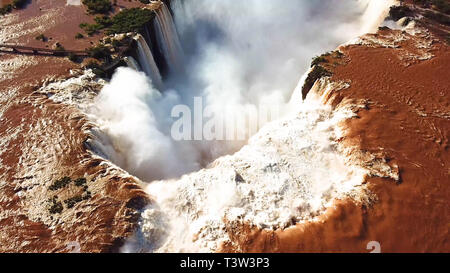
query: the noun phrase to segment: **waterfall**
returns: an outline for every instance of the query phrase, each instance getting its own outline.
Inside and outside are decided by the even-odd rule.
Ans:
[[[143,71],[150,77],[155,87],[159,89],[163,86],[161,75],[153,57],[152,53],[145,39],[142,35],[138,34],[134,38],[137,42],[138,48],[139,62],[141,66]]]
[[[154,21],[158,44],[159,48],[163,54],[166,60],[171,71],[180,72],[183,70],[183,52],[181,46],[176,28],[171,14],[169,10],[165,4],[161,2],[160,8],[156,10],[156,20]]]
[[[400,1],[394,0],[379,1],[371,0],[360,0],[361,4],[366,5],[366,9],[363,16],[362,16],[360,33],[363,34],[368,33],[372,33],[376,32],[378,28],[389,14],[389,9],[391,6],[398,5]]]
[[[137,71],[141,71],[141,69],[138,62],[132,57],[130,56],[126,56],[128,57],[124,57],[124,59],[123,59],[127,65],[129,67]]]

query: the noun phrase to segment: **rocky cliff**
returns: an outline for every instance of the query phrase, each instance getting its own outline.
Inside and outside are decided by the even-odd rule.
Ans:
[[[368,34],[339,47],[337,52],[323,55],[317,62],[309,75],[313,84],[303,89],[305,98],[314,97],[336,109],[351,106],[356,115],[342,124],[345,135],[338,141],[347,147],[357,147],[362,154],[362,163],[366,160],[364,154],[374,156],[373,160],[384,162],[398,173],[398,179],[375,176],[367,178],[365,185],[375,198],[369,203],[357,203],[348,199],[340,199],[316,222],[298,224],[289,230],[263,231],[244,225],[239,229],[229,230],[234,246],[225,247],[223,251],[274,252],[367,252],[373,249],[367,244],[372,241],[380,242],[381,252],[448,252],[450,248],[448,240],[448,201],[450,194],[448,182],[450,111],[448,97],[450,88],[449,57],[449,33],[448,16],[433,10],[431,5],[416,6],[406,3],[402,10],[407,12],[395,17],[399,9],[394,9],[391,13],[401,26],[382,27],[376,34]],[[350,151],[349,158],[361,157],[361,154]],[[447,22],[435,18],[431,13],[447,18]],[[367,167],[372,168],[373,161]]]
[[[376,33],[362,36],[315,60],[301,92],[306,101],[320,101],[325,108],[307,128],[319,132],[317,125],[325,119],[337,116],[324,139],[333,138],[334,146],[325,148],[338,152],[329,168],[348,166],[362,179],[351,185],[359,190],[348,190],[337,183],[330,185],[330,192],[319,192],[327,196],[327,204],[312,208],[305,204],[295,204],[299,212],[284,215],[273,221],[283,210],[254,206],[245,197],[237,201],[244,205],[242,211],[230,211],[229,223],[205,218],[211,229],[196,230],[206,249],[227,252],[367,252],[367,242],[378,241],[383,252],[450,252],[448,240],[448,201],[450,197],[448,165],[450,161],[448,142],[450,107],[448,97],[450,72],[449,34],[448,15],[427,4],[415,5],[406,0],[405,9],[390,14],[401,24],[382,28]],[[82,252],[116,252],[138,228],[151,237],[162,228],[153,224],[161,216],[151,205],[142,215],[144,222],[138,220],[151,199],[139,180],[95,153],[91,143],[101,135],[84,110],[105,84],[92,73],[80,71],[80,65],[65,58],[7,53],[0,56],[0,252],[67,252],[79,246]],[[265,191],[251,193],[264,185],[247,183],[269,173],[276,175],[278,168],[292,174],[298,168],[294,152],[307,146],[324,149],[319,143],[303,143],[294,136],[304,133],[294,118],[273,129],[286,134],[278,138],[272,138],[268,128],[252,141],[249,147],[235,155],[218,160],[209,168],[183,178],[181,194],[189,193],[189,182],[200,181],[199,175],[213,180],[228,176],[239,185],[237,190],[259,201],[267,197]],[[79,7],[41,0],[1,18],[0,36],[3,42],[35,46],[51,46],[57,42],[73,49],[83,49],[101,39],[100,34],[78,40],[67,36],[67,29],[92,19]],[[259,143],[269,143],[274,154],[259,151],[268,157],[277,158],[279,164],[269,168],[260,162],[254,162],[247,152],[258,153]],[[203,204],[194,193],[188,201],[199,205],[190,212],[193,220]],[[307,185],[297,185],[293,174],[291,188],[308,197]],[[219,237],[226,237],[226,242],[219,247],[209,245]],[[44,44],[34,38],[44,32],[51,40]],[[142,4],[118,0],[120,6],[138,6]],[[288,200],[280,197],[279,205],[291,208]],[[263,218],[252,211],[269,211]],[[305,157],[301,160],[314,162],[314,158]],[[249,161],[255,167],[248,172]],[[285,189],[265,189],[281,192]],[[171,250],[169,244],[162,249]]]

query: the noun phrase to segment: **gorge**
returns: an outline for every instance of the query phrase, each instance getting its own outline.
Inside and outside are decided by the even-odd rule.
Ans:
[[[321,105],[320,100],[309,98],[302,102],[298,93],[303,85],[297,76],[305,73],[313,54],[331,50],[354,37],[377,29],[386,16],[393,2],[365,1],[350,1],[334,3],[333,18],[321,10],[326,4],[317,2],[294,1],[281,6],[271,1],[248,2],[234,11],[235,3],[230,2],[214,3],[206,2],[172,1],[171,5],[179,24],[181,43],[169,12],[164,3],[156,14],[154,25],[146,29],[144,33],[156,32],[156,42],[138,36],[138,60],[146,75],[120,67],[109,83],[100,94],[93,114],[100,117],[96,122],[110,138],[116,152],[107,158],[148,183],[147,191],[157,202],[143,213],[141,239],[126,245],[127,251],[185,251],[217,251],[221,244],[229,240],[224,230],[235,221],[272,229],[285,228],[301,221],[310,221],[322,214],[335,198],[351,195],[355,199],[368,199],[363,183],[364,177],[375,173],[345,159],[343,148],[337,142],[341,134],[337,128],[339,123],[354,115],[350,109],[333,110]],[[196,141],[186,140],[174,141],[169,117],[177,105],[188,105],[195,113],[194,97],[201,98],[205,104],[200,113],[210,106],[211,119],[223,121],[225,131],[236,129],[246,137],[238,141],[203,140],[203,129]],[[251,122],[250,115],[265,104],[278,108],[280,116],[270,118],[275,122],[249,140],[249,144],[240,149],[257,130],[247,132]],[[158,54],[168,66],[163,85],[154,57]],[[389,166],[381,164],[377,167],[386,169],[384,176],[396,179]],[[183,177],[177,181],[177,177],[196,171],[203,167],[207,169]],[[316,29],[322,31],[322,35],[312,38]],[[273,39],[271,43],[263,42],[266,35]],[[153,181],[160,179],[175,179],[172,181]],[[220,157],[238,151],[234,156]],[[241,123],[242,116],[249,119]],[[186,57],[181,48],[186,48]],[[316,14],[312,18],[305,14]],[[271,155],[272,150],[279,151]]]
[[[145,3],[120,1],[121,9],[140,7],[152,11],[151,20],[139,31],[106,35],[106,31],[71,41],[74,50],[95,42],[107,47],[112,45],[114,56],[121,59],[111,70],[111,78],[99,77],[95,70],[65,59],[42,56],[0,55],[2,96],[0,100],[0,188],[3,194],[0,200],[0,224],[4,227],[0,241],[1,251],[65,252],[71,242],[78,242],[83,252],[314,252],[347,251],[366,252],[366,242],[380,241],[382,251],[445,251],[448,187],[448,103],[448,26],[423,15],[434,7],[416,5],[409,1],[374,0],[282,1],[255,0],[241,1],[174,0]],[[51,42],[38,41],[32,36],[37,31],[44,32],[41,21],[60,12],[68,14],[67,24],[77,25],[88,17],[79,5],[52,5],[45,0],[3,17],[4,27],[0,32],[2,40],[20,44],[65,43],[68,35],[56,24],[47,28]],[[401,16],[393,16],[393,4],[410,10]],[[14,228],[18,225],[27,227],[18,235]],[[423,158],[417,157],[419,147],[424,151]],[[15,236],[16,240],[1,239]]]

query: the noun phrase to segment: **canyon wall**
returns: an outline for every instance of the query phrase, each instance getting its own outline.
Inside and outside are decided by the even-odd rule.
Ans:
[[[422,9],[415,10],[414,20],[401,27],[394,24],[352,41],[327,54],[313,66],[296,90],[291,102],[298,110],[295,114],[267,127],[250,140],[250,144],[236,154],[220,158],[205,169],[175,181],[153,182],[144,192],[145,184],[108,160],[109,139],[93,120],[88,109],[107,83],[89,72],[80,71],[78,65],[61,57],[0,54],[1,71],[0,126],[0,252],[68,252],[74,247],[83,252],[117,252],[124,244],[132,250],[138,248],[153,251],[296,252],[367,252],[367,242],[378,241],[383,252],[450,252],[448,240],[449,161],[448,140],[450,111],[448,102],[449,74],[448,26],[420,17]],[[66,25],[77,26],[81,20],[88,20],[81,9],[40,0],[25,10],[2,17],[0,35],[5,41],[26,45],[39,43],[33,38],[47,27],[55,40],[68,39],[59,14],[67,14]],[[158,84],[155,62],[163,77],[171,68],[176,71],[181,58],[177,42],[163,36],[174,30],[167,23],[170,13],[160,15],[157,28],[166,30],[157,35],[150,30],[143,34],[155,63],[143,65],[143,58],[150,55],[143,42],[139,66]],[[195,250],[181,238],[166,236],[165,228],[167,224],[187,230],[198,237]],[[190,227],[176,221],[180,218],[167,219],[160,207],[170,211],[186,206]],[[322,180],[330,182],[323,188],[310,187],[301,170],[323,170],[316,175]],[[73,42],[74,49],[87,47],[96,37]],[[227,221],[218,218],[231,200],[239,209],[226,210]],[[165,186],[178,194],[150,196]],[[289,182],[286,187],[274,187],[270,182],[282,178]],[[315,108],[299,108],[306,103],[315,104]],[[273,203],[280,204],[277,208],[264,206]],[[210,192],[199,189],[217,186]],[[310,132],[315,132],[316,138],[310,138]],[[323,156],[313,151],[326,151]],[[308,201],[296,204],[296,199]],[[224,179],[231,183],[217,183]]]

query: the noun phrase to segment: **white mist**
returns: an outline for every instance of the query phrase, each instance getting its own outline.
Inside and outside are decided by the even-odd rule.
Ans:
[[[352,38],[376,28],[392,1],[374,0],[287,0],[282,2],[269,0],[225,1],[197,0],[174,0],[172,4],[179,36],[184,51],[182,59],[174,56],[178,54],[176,32],[171,26],[163,25],[160,20],[170,18],[159,13],[160,38],[167,45],[163,50],[172,71],[165,83],[166,90],[157,90],[145,74],[126,68],[118,69],[112,80],[101,92],[94,111],[103,130],[111,137],[115,152],[109,157],[118,165],[147,182],[178,177],[199,169],[218,158],[209,168],[172,181],[155,181],[148,186],[148,191],[158,202],[143,214],[142,233],[149,241],[149,246],[139,246],[152,251],[214,251],[227,236],[223,229],[223,217],[244,220],[262,227],[274,228],[286,226],[293,220],[311,219],[323,210],[332,200],[361,183],[366,172],[346,163],[345,157],[339,152],[335,143],[337,122],[350,115],[333,112],[318,105],[304,105],[293,91],[299,89],[299,77],[305,73],[313,56],[330,50]],[[212,108],[213,115],[233,124],[224,114],[225,107],[245,116],[249,110],[265,102],[285,110],[285,120],[271,124],[253,137],[251,143],[233,156],[218,157],[236,152],[246,142],[190,141],[173,141],[169,131],[174,121],[170,116],[171,108],[178,104],[192,105],[194,96],[202,97],[206,105]],[[237,183],[236,171],[244,178],[245,183]],[[272,138],[278,141],[268,145]],[[184,69],[173,69],[179,65]]]

